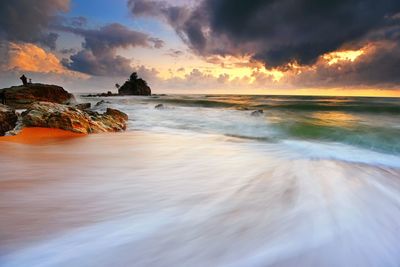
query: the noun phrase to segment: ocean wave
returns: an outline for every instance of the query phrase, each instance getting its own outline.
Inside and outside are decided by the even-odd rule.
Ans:
[[[249,96],[227,95],[168,95],[155,98],[147,97],[128,97],[108,98],[112,105],[128,113],[130,118],[129,129],[149,130],[162,129],[179,130],[203,133],[219,134],[264,142],[275,142],[282,140],[294,139],[321,142],[335,142],[383,153],[398,155],[400,151],[400,100],[393,98],[322,97],[290,96]],[[263,110],[262,116],[255,117],[250,114],[254,111],[259,109]],[[156,110],[154,106],[161,103],[165,106],[163,110]]]

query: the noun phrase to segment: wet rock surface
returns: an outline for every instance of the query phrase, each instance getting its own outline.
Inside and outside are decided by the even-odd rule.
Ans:
[[[26,111],[22,113],[22,122],[24,127],[35,127],[56,128],[84,134],[106,132],[117,132],[126,130],[126,124],[128,117],[126,114],[117,110],[108,108],[106,112],[102,114],[92,111],[85,111],[72,106],[46,102],[38,102],[31,105]]]
[[[91,108],[91,103],[81,103],[76,105],[75,106],[75,107],[81,110],[86,110]]]
[[[0,136],[6,135],[5,134],[6,132],[12,130],[16,125],[18,118],[17,114],[15,112],[11,107],[1,104],[0,105]]]
[[[0,94],[2,103],[7,105],[15,109],[25,109],[29,107],[32,103],[40,101],[50,102],[54,103],[65,104],[74,103],[75,99],[73,95],[68,92],[63,88],[61,86],[36,83],[30,84],[18,86],[14,86],[7,88],[0,89]]]
[[[165,107],[163,104],[158,104],[155,106],[155,109],[161,110],[166,108]]]
[[[264,113],[263,110],[257,110],[252,112],[251,111],[251,116],[258,117],[262,115]]]

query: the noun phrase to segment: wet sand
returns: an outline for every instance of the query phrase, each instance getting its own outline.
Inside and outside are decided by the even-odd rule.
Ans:
[[[43,128],[39,127],[35,128],[31,128],[23,128],[21,132],[17,135],[13,136],[4,136],[0,137],[0,142],[13,142],[23,144],[42,144],[60,140],[86,136],[84,134],[76,133],[59,129],[49,128]]]
[[[0,145],[0,266],[14,267],[75,266],[377,266],[397,266],[400,261],[400,208],[400,170],[394,167],[380,166],[326,159],[306,158],[303,150],[299,154],[280,144],[268,144],[212,135],[135,132],[90,135],[84,138],[63,138],[32,145],[4,141]]]

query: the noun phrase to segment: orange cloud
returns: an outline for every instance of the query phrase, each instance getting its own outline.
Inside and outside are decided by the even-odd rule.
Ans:
[[[361,50],[356,50],[338,51],[329,53],[322,56],[323,59],[326,60],[328,65],[331,65],[336,64],[340,62],[346,61],[350,62],[354,62],[357,58],[365,53],[365,50],[363,49],[359,49]]]
[[[6,63],[6,70],[17,70],[30,72],[51,73],[61,74],[82,76],[83,75],[68,70],[62,65],[60,61],[53,53],[45,51],[45,50],[33,44],[27,43],[23,43],[19,44],[15,43],[9,43],[8,65]]]

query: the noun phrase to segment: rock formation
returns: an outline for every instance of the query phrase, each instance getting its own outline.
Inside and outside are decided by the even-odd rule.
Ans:
[[[146,96],[151,95],[151,90],[146,81],[140,78],[139,79],[137,75],[134,71],[130,77],[128,81],[127,81],[118,89],[119,95],[144,95]]]
[[[162,104],[157,104],[154,108],[159,110],[164,109],[165,109],[165,106]]]
[[[108,108],[106,112],[103,115],[93,111],[84,111],[74,107],[61,104],[46,102],[38,102],[31,105],[26,111],[22,113],[22,122],[25,127],[37,127],[56,128],[84,134],[106,132],[116,132],[125,130],[128,117],[126,114],[117,110]]]
[[[75,101],[73,95],[69,93],[60,86],[52,85],[40,84],[36,83],[34,84],[30,84],[18,86],[13,86],[9,88],[0,89],[1,102],[15,109],[24,109],[29,107],[33,102],[42,101],[57,103],[62,104],[66,104]]]
[[[81,104],[76,104],[75,107],[81,110],[86,110],[91,108],[91,103],[79,103]]]
[[[264,113],[263,110],[257,110],[252,112],[251,111],[251,116],[259,117],[260,116]]]
[[[16,125],[18,118],[14,110],[11,108],[7,106],[0,104],[0,136],[2,136],[8,131],[13,130]]]
[[[129,81],[128,79],[122,86],[119,86],[119,84],[116,84],[116,88],[118,89],[118,94],[113,93],[110,91],[106,92],[108,93],[103,93],[93,94],[83,95],[83,97],[108,97],[126,95],[137,95],[150,96],[151,94],[151,90],[146,81],[141,78],[139,78],[136,72],[135,72],[130,75]]]

